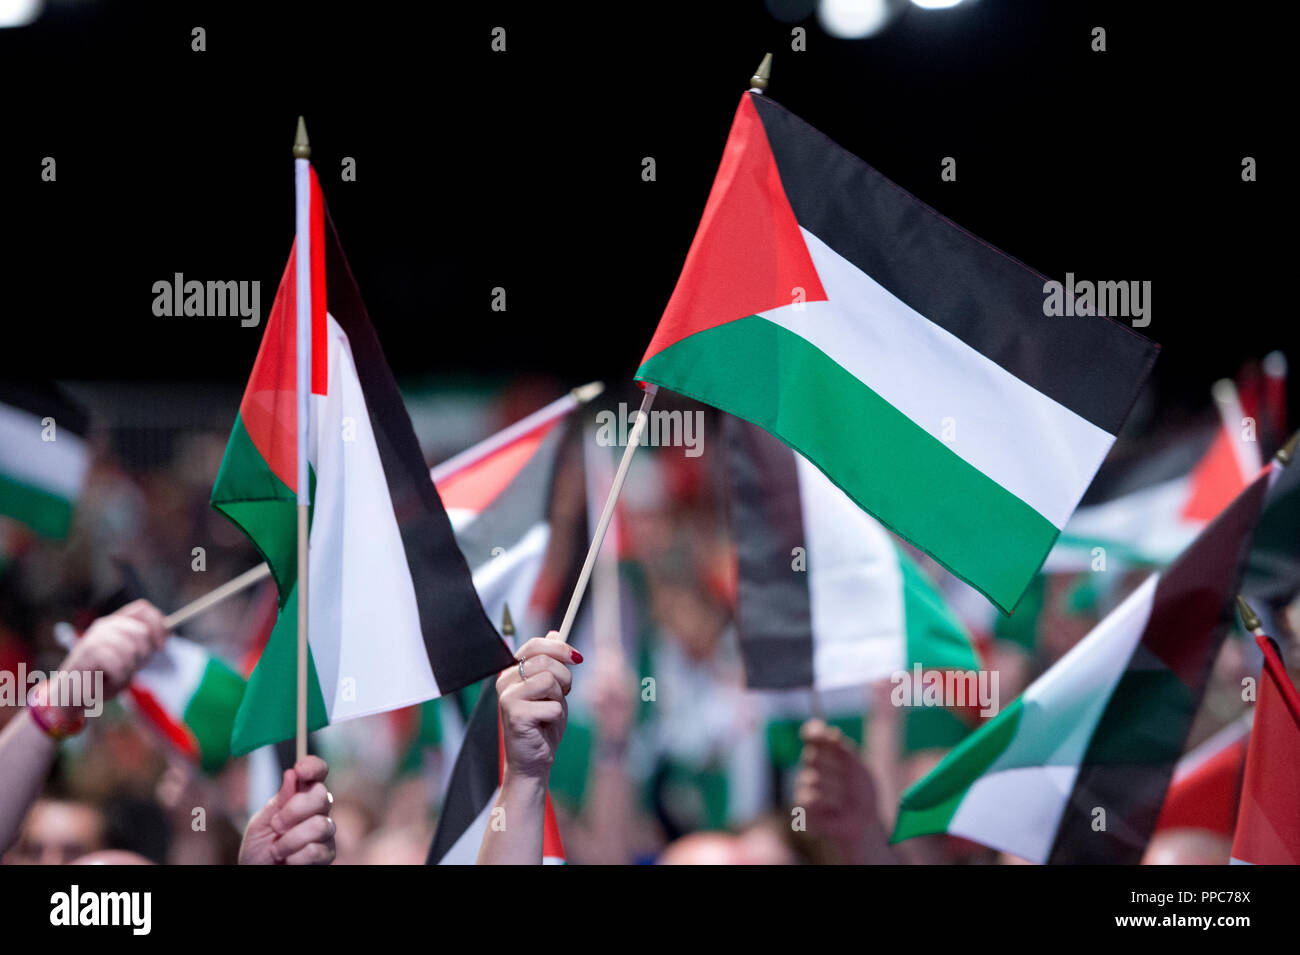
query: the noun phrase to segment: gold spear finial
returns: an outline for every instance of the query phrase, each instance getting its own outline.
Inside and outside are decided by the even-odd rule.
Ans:
[[[765,54],[757,70],[750,80],[751,86],[751,91],[760,93],[766,89],[769,83],[771,72],[772,55],[770,52]]]
[[[516,633],[516,629],[507,604],[503,604],[502,630],[501,631],[503,637],[513,637]]]
[[[1262,625],[1260,620],[1243,596],[1239,594],[1237,597],[1238,610],[1243,623],[1247,630],[1253,633],[1259,630]]]
[[[1296,431],[1275,454],[1276,460],[1285,467],[1290,465],[1295,456],[1297,450],[1297,446],[1300,445],[1300,431]]]
[[[310,159],[311,155],[311,148],[305,124],[304,117],[300,115],[298,118],[297,128],[293,148],[293,155],[295,159]]]

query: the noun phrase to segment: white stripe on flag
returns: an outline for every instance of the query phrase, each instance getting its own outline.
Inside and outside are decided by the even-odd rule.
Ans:
[[[70,500],[76,500],[80,493],[89,464],[89,452],[85,441],[78,435],[62,427],[55,421],[55,441],[44,441],[42,419],[19,408],[0,404],[0,471],[18,481]]]
[[[762,317],[807,340],[922,429],[941,441],[950,421],[954,438],[943,442],[956,454],[1061,529],[1077,504],[1115,438],[1021,380],[897,298],[810,233],[800,229],[829,300],[801,303],[762,313]],[[1044,322],[1069,320],[1043,317]]]
[[[424,644],[415,590],[368,413],[345,334],[332,316],[328,316],[329,394],[316,397],[314,414],[319,424],[315,465],[317,477],[310,540],[310,643],[312,658],[331,723],[422,702],[441,695]]]
[[[905,667],[905,630],[902,576],[893,542],[882,526],[854,504],[850,498],[801,455],[795,455],[807,558],[807,578],[811,607],[814,685],[820,689],[863,684],[884,678]]]

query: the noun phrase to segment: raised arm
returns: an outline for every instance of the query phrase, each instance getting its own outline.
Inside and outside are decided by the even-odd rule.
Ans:
[[[515,656],[519,663],[501,672],[496,682],[505,755],[501,789],[478,856],[478,864],[541,864],[543,860],[543,837],[546,795],[553,759],[567,722],[567,695],[571,686],[570,664],[581,663],[582,655],[565,643],[550,637],[530,639]]]
[[[94,622],[60,665],[57,680],[37,683],[27,696],[26,711],[14,717],[0,734],[0,774],[5,782],[0,788],[0,855],[14,844],[27,811],[38,796],[52,763],[60,740],[83,729],[87,715],[97,716],[106,702],[126,687],[134,674],[163,643],[167,635],[161,612],[147,601],[137,600]],[[69,694],[75,681],[76,696]]]

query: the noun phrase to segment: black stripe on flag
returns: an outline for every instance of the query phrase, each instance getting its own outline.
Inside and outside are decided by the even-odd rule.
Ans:
[[[486,680],[467,725],[465,736],[454,767],[436,829],[426,861],[426,865],[437,865],[466,833],[493,799],[500,782],[499,714],[495,680]]]
[[[1116,435],[1156,356],[1159,347],[1118,322],[1102,317],[1049,317],[1044,315],[1044,277],[951,222],[767,96],[751,96],[763,124],[788,199],[799,224],[902,301],[1026,383],[1112,435]]]
[[[760,428],[733,415],[722,413],[727,452],[730,522],[738,554],[738,634],[748,687],[756,689],[787,689],[813,686],[813,638],[807,570],[794,570],[795,548],[803,548],[806,569],[807,553],[795,456],[789,447]]]
[[[483,610],[467,564],[455,539],[451,524],[429,474],[405,406],[374,331],[328,212],[326,212],[325,242],[328,309],[348,337],[412,578],[426,649],[439,689],[445,695],[498,672],[513,663],[513,656]]]
[[[1138,864],[1155,827],[1175,767],[1205,693],[1213,665],[1232,623],[1234,602],[1253,533],[1267,489],[1268,477],[1262,476],[1240,494],[1158,579],[1147,624],[1090,740],[1060,823],[1048,862],[1055,864]],[[1094,829],[1098,808],[1105,810],[1105,830]]]

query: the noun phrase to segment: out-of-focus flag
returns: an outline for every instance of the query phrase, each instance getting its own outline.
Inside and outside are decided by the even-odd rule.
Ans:
[[[1300,864],[1300,696],[1286,671],[1276,647],[1267,636],[1257,635],[1256,639],[1264,655],[1264,665],[1259,684],[1232,853],[1233,863],[1293,865]]]
[[[589,394],[580,388],[436,467],[430,472],[454,529],[455,538],[472,571],[474,585],[490,620],[500,620],[505,606],[528,608],[550,540],[549,510],[556,464],[571,414]]]
[[[1284,469],[1270,493],[1260,525],[1254,540],[1242,589],[1247,596],[1272,608],[1280,608],[1291,602],[1300,591],[1300,467],[1293,465]],[[1289,453],[1294,457],[1298,450],[1292,445]]]
[[[308,728],[418,703],[470,684],[511,664],[512,656],[480,606],[469,571],[425,465],[408,416],[327,213],[316,175],[310,172],[311,367],[309,457],[311,491]],[[236,755],[295,735],[297,444],[296,253],[303,243],[300,235],[290,255],[212,494],[212,505],[243,530],[267,560],[279,590],[280,618],[250,679],[233,731],[232,750]]]
[[[1146,456],[1127,467],[1102,476],[1069,521],[1045,565],[1046,570],[1060,572],[1089,570],[1099,547],[1109,561],[1164,566],[1174,559],[1218,513],[1231,503],[1262,467],[1258,429],[1243,424],[1249,406],[1249,421],[1254,423],[1258,401],[1253,388],[1240,396],[1232,382],[1226,379],[1215,384],[1214,393],[1220,421],[1208,443],[1196,435],[1181,439],[1158,454]],[[1188,457],[1202,447],[1193,466]]]
[[[1252,534],[1276,465],[1271,465],[1165,570],[1152,575],[1011,704],[965,739],[929,774],[903,794],[893,841],[939,832],[960,836],[1038,863],[1138,863],[1152,833],[1215,659],[1231,623],[1233,602]],[[1104,828],[1097,825],[1099,808],[1105,812]]]
[[[86,421],[84,412],[52,385],[6,383],[0,383],[0,516],[13,518],[45,537],[55,539],[66,538],[90,463],[90,451],[85,439]]]
[[[162,735],[175,750],[207,772],[214,772],[222,767],[230,756],[231,734],[237,712],[245,690],[245,681],[237,672],[202,646],[178,636],[172,636],[136,674],[129,687],[129,699],[145,720]]]
[[[864,509],[982,592],[1006,612],[1015,607],[1103,460],[1156,356],[1157,346],[1117,322],[1095,315],[1049,318],[1045,278],[948,221],[764,95],[743,94],[708,202],[676,288],[637,372],[637,379],[704,401],[765,428],[800,452]]]
[[[1233,834],[1252,719],[1248,713],[1213,735],[1179,760],[1155,828],[1156,832],[1169,829],[1202,829],[1230,838]]]
[[[451,777],[427,860],[428,865],[475,865],[485,833],[494,822],[492,815],[499,791],[505,759],[500,724],[499,703],[494,681],[488,680],[484,684],[469,722]],[[563,864],[566,859],[549,793],[546,798],[543,837],[543,863],[548,864]]]
[[[866,684],[912,668],[977,670],[979,664],[966,630],[924,574],[888,533],[810,462],[757,426],[726,414],[724,424],[731,495],[731,526],[737,549],[739,569],[738,629],[748,686],[752,689],[833,688]]]

